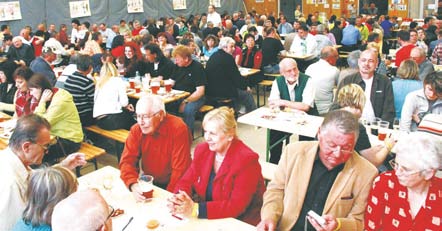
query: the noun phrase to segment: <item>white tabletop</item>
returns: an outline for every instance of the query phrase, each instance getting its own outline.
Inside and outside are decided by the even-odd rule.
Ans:
[[[172,216],[168,211],[166,199],[172,195],[171,193],[158,187],[154,186],[154,197],[151,202],[137,203],[120,178],[120,170],[109,166],[107,166],[83,176],[78,179],[80,184],[79,191],[88,188],[95,188],[99,189],[101,193],[108,203],[116,209],[123,209],[125,214],[112,218],[113,226],[113,230],[122,230],[132,216],[133,220],[125,230],[128,231],[132,230],[136,231],[143,230],[147,230],[146,225],[149,220],[154,219],[160,221],[160,226],[155,230],[159,231],[168,230],[187,231],[185,230],[200,231],[213,230],[218,231],[241,230],[241,231],[256,230],[256,227],[250,225],[239,220],[232,218],[208,220],[209,219],[186,219],[180,220]],[[104,176],[109,176],[113,176],[113,186],[111,190],[105,190],[102,185]]]
[[[280,112],[274,113],[271,108],[265,107],[261,107],[253,111],[238,118],[238,122],[251,125],[280,131],[295,134],[311,137],[315,137],[321,124],[323,120],[323,117],[315,116],[310,115],[301,113],[293,112]]]

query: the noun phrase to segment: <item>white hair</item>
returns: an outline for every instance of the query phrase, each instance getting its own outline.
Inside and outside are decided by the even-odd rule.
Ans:
[[[145,105],[151,107],[150,110],[155,113],[161,110],[164,112],[166,112],[164,103],[161,97],[157,95],[149,94],[147,95],[145,95],[140,98],[137,103],[136,106],[138,108]]]
[[[223,49],[227,48],[227,45],[232,43],[235,44],[235,41],[230,37],[223,37],[222,39],[221,37],[218,47],[219,49]]]

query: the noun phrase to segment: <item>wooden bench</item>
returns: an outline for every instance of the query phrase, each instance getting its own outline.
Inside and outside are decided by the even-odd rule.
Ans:
[[[274,174],[276,170],[277,166],[278,165],[269,162],[263,161],[265,160],[260,160],[259,162],[261,166],[263,176],[266,181],[270,181],[274,178]]]
[[[104,149],[97,147],[85,142],[83,142],[78,152],[85,154],[85,157],[86,161],[94,162],[93,163],[96,171],[98,168],[98,166],[96,158],[105,154],[106,154],[106,151]],[[81,175],[80,172],[81,167],[77,167],[76,170],[77,177]]]
[[[282,75],[278,73],[279,74],[271,74],[265,73],[264,76],[268,77],[273,79],[278,77]]]
[[[203,105],[198,111],[198,115],[201,120],[203,120],[205,114],[214,109],[214,106],[210,105]],[[201,136],[204,136],[204,131],[201,127]],[[192,135],[194,140],[198,138],[200,137],[195,137],[193,132],[192,130]]]
[[[257,106],[260,107],[260,98],[259,89],[262,88],[264,93],[263,94],[264,98],[264,102],[263,107],[266,103],[266,89],[267,87],[271,87],[273,83],[273,80],[262,80],[262,81],[258,83],[256,90],[257,96]]]
[[[119,162],[121,155],[118,144],[120,143],[124,144],[129,134],[129,131],[124,129],[110,130],[106,130],[101,128],[96,125],[92,125],[84,128],[89,131],[100,135],[108,139],[115,141],[115,149],[118,161]]]

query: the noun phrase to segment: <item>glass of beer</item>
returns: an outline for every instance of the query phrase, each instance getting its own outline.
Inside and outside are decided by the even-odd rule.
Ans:
[[[165,90],[168,95],[170,93],[172,89],[173,81],[169,79],[168,79],[164,81]]]
[[[141,86],[135,86],[135,91],[136,93],[140,93],[141,91]]]
[[[371,134],[377,136],[378,134],[379,122],[382,120],[379,118],[373,118],[370,122]]]
[[[380,121],[378,127],[379,125],[378,135],[378,139],[382,141],[384,141],[387,135],[389,126],[389,122],[387,121]]]
[[[129,82],[129,86],[131,89],[135,89],[135,80],[134,79],[130,79]]]
[[[138,181],[141,191],[142,189],[143,195],[147,201],[150,201],[153,197],[153,191],[154,191],[153,187],[153,183],[154,177],[150,175],[146,175],[145,174],[141,175]]]
[[[157,94],[159,89],[160,89],[160,82],[158,81],[152,81],[150,85],[152,93],[155,94]]]

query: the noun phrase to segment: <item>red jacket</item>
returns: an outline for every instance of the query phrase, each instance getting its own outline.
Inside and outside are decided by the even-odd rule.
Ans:
[[[396,65],[398,69],[400,65],[402,61],[403,61],[410,58],[410,55],[411,51],[415,46],[414,44],[410,44],[405,46],[404,46],[399,49],[396,53],[395,65]]]
[[[251,56],[250,58],[254,59],[249,61],[250,62],[252,62],[253,66],[248,66],[247,63],[245,63],[243,64],[244,59],[245,59],[249,49],[245,49],[241,51],[239,55],[240,55],[239,62],[237,64],[243,67],[258,69],[261,69],[262,60],[263,54],[262,56],[262,51],[255,48],[255,53],[252,58]],[[252,54],[253,53],[249,54],[252,55]]]
[[[181,118],[167,114],[155,133],[151,135],[143,135],[138,124],[133,125],[127,138],[120,162],[121,178],[128,188],[138,180],[139,174],[138,162],[140,158],[139,152],[141,149],[141,154],[142,169],[144,173],[154,176],[154,184],[161,186],[167,186],[167,191],[172,191],[176,183],[185,172],[191,163],[190,148],[191,142],[189,132],[187,127]]]
[[[176,185],[175,191],[182,190],[191,195],[197,194],[199,198],[200,208],[205,206],[207,214],[207,218],[212,219],[231,217],[236,218],[253,225],[257,225],[260,220],[260,211],[263,201],[263,194],[265,190],[264,180],[261,173],[261,167],[258,161],[258,155],[238,139],[234,139],[226,154],[225,158],[213,181],[212,194],[213,200],[206,202],[206,192],[208,183],[213,166],[215,153],[209,150],[208,144],[205,142],[196,146],[193,162],[185,174]]]

